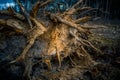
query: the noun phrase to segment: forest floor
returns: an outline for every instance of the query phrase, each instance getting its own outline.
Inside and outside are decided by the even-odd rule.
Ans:
[[[89,40],[95,45],[99,47],[104,53],[105,54],[100,54],[92,53],[91,49],[90,51],[89,49],[90,54],[92,57],[96,62],[95,66],[91,64],[91,65],[87,67],[81,66],[83,65],[81,64],[85,62],[80,62],[81,61],[79,58],[75,60],[73,55],[71,58],[67,58],[62,62],[62,65],[60,69],[57,68],[59,64],[53,61],[52,69],[50,72],[44,65],[36,63],[33,67],[32,69],[32,73],[29,75],[32,75],[32,80],[119,80],[120,78],[120,46],[119,48],[120,42],[120,25],[119,23],[115,23],[112,21],[114,23],[109,22],[110,23],[103,21],[91,21],[87,23],[83,25],[86,26],[103,27],[105,28],[100,28],[94,29],[91,31],[95,34],[91,34],[89,37]],[[14,59],[14,57],[18,56],[21,52],[24,47],[25,47],[26,43],[26,39],[24,36],[16,34],[17,35],[12,35],[12,34],[8,36],[7,33],[8,32],[1,32],[0,30],[0,80],[22,80],[22,79],[24,68],[21,64],[17,63],[12,65],[6,65],[6,64]],[[42,48],[40,45],[44,46],[43,41],[39,40],[36,40],[34,46],[30,49],[29,53],[31,53],[36,50],[36,54],[34,54],[34,56],[38,56]],[[92,37],[92,36],[96,36],[97,37]],[[31,58],[30,60],[32,60]],[[67,60],[69,59],[69,61]]]

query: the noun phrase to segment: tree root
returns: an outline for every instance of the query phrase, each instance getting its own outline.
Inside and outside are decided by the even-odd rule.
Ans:
[[[44,58],[46,57],[46,56],[51,57],[54,55],[58,56],[56,57],[58,61],[59,65],[59,69],[62,65],[62,58],[69,56],[73,51],[77,53],[79,58],[81,55],[87,59],[86,65],[93,61],[86,49],[83,47],[87,47],[86,46],[90,48],[90,46],[93,50],[103,53],[98,49],[86,39],[85,39],[81,36],[86,36],[90,34],[90,33],[89,29],[82,26],[78,23],[84,22],[88,22],[91,17],[90,16],[86,16],[78,19],[76,20],[72,19],[72,15],[71,14],[78,12],[83,13],[81,12],[85,10],[89,11],[90,8],[86,8],[78,9],[80,8],[75,9],[83,0],[78,1],[73,7],[63,13],[64,14],[58,13],[54,14],[50,13],[46,16],[47,18],[49,14],[49,17],[51,22],[48,29],[47,27],[46,29],[45,22],[42,23],[41,21],[35,18],[40,7],[42,7],[52,1],[50,0],[47,1],[43,3],[38,2],[32,9],[30,14],[27,13],[21,3],[18,1],[19,6],[20,6],[24,16],[11,10],[9,10],[6,12],[0,12],[0,14],[7,14],[7,16],[9,11],[12,14],[8,15],[13,17],[13,19],[9,20],[11,19],[3,20],[5,19],[0,19],[0,25],[7,26],[8,26],[17,30],[20,30],[21,33],[27,37],[28,41],[28,43],[20,55],[14,60],[9,63],[12,64],[19,61],[24,62],[26,58],[27,58],[29,54],[27,54],[30,49],[33,45],[37,38],[40,37],[47,42],[47,47],[44,48],[47,49],[43,52],[41,56],[43,59],[42,61],[47,65],[49,69],[52,69],[51,63],[51,59]],[[27,66],[32,64],[29,64],[27,65],[25,65],[25,76],[26,74],[29,78],[30,73],[28,68],[31,68],[31,66]],[[27,25],[27,28],[22,27],[20,23],[19,23],[20,21],[23,25]],[[24,23],[25,18],[28,22],[29,23]],[[17,17],[20,20],[15,20],[14,18]],[[60,56],[63,54],[64,54],[64,56]],[[48,36],[48,38],[44,37],[47,36]],[[81,50],[80,52],[77,50]],[[77,63],[72,62],[75,64]],[[43,54],[44,56],[42,56]]]

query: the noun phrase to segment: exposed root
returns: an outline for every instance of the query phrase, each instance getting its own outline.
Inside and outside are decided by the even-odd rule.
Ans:
[[[52,70],[51,60],[49,59],[44,59],[43,62],[47,65],[49,70]]]
[[[75,19],[75,23],[78,23],[76,24],[86,22],[92,18],[88,16],[86,16],[81,18],[80,18],[76,20]]]
[[[59,69],[61,66],[61,57],[59,51],[57,49],[59,48],[56,48],[56,52],[57,58],[59,62]]]
[[[23,75],[25,77],[29,80],[31,80],[31,74],[33,65],[32,60],[33,59],[28,59],[24,62],[25,66],[25,69]]]
[[[30,13],[30,14],[32,17],[36,17],[38,12],[41,6],[42,7],[46,5],[51,2],[52,2],[52,0],[48,0],[42,3],[40,1],[36,2],[36,3],[32,9]]]
[[[70,55],[68,56],[70,59],[70,60],[75,67],[77,65],[72,59]]]
[[[65,24],[69,26],[77,29],[81,32],[85,32],[84,33],[87,31],[83,29],[76,24],[71,21],[66,20],[62,18],[61,17],[54,14],[51,14],[52,17]]]
[[[21,31],[21,33],[27,37],[28,41],[28,43],[20,55],[14,60],[9,63],[11,63],[20,62],[18,61],[24,62],[26,58],[27,60],[29,54],[27,54],[30,49],[34,44],[34,43],[39,37],[42,39],[47,43],[47,47],[44,48],[47,50],[43,51],[42,55],[40,54],[41,58],[42,56],[42,60],[39,60],[46,64],[51,71],[52,67],[51,60],[50,58],[56,58],[52,56],[57,56],[57,59],[59,63],[59,69],[62,65],[62,58],[68,57],[69,55],[71,62],[75,65],[77,65],[77,63],[76,63],[71,59],[70,54],[74,54],[71,52],[73,52],[77,53],[77,57],[82,58],[80,57],[85,58],[84,61],[86,65],[90,65],[90,63],[94,63],[88,52],[85,48],[85,47],[92,48],[92,49],[98,51],[96,52],[101,52],[100,50],[95,47],[92,43],[87,40],[89,39],[83,38],[83,36],[87,37],[90,33],[89,29],[82,26],[78,23],[85,22],[86,22],[91,18],[90,16],[86,16],[78,19],[76,20],[72,19],[72,15],[70,15],[78,12],[83,14],[84,13],[88,12],[94,9],[88,8],[78,8],[76,9],[77,6],[81,4],[83,0],[79,0],[73,7],[63,13],[64,14],[58,13],[50,13],[45,17],[49,17],[51,22],[50,23],[49,28],[46,28],[45,23],[44,21],[42,24],[42,22],[35,18],[40,7],[42,7],[52,1],[50,0],[48,0],[42,4],[39,2],[34,6],[30,14],[27,13],[22,5],[18,0],[18,3],[24,15],[22,18],[23,15],[19,16],[18,17],[19,12],[18,14],[11,10],[9,10],[11,13],[11,17],[12,15],[13,19],[7,19],[7,21],[3,19],[0,19],[0,24],[6,26],[6,25],[12,27],[10,28],[14,27],[14,29],[22,30]],[[28,61],[25,65],[25,72],[24,74],[28,77],[30,77],[31,69],[33,63],[32,63]],[[27,25],[27,28],[22,27],[20,23],[19,22],[23,23]],[[18,20],[20,21],[15,21],[14,18],[15,17],[21,18]],[[23,19],[25,18],[28,22],[29,23],[24,23]],[[8,14],[8,12],[4,12],[4,14]],[[43,36],[41,38],[41,35],[45,35]],[[32,27],[32,29],[29,28]],[[29,64],[27,64],[27,63],[31,63]],[[47,39],[46,37],[47,35]],[[64,56],[61,56],[62,55]],[[46,58],[47,57],[49,58]]]
[[[14,60],[10,62],[11,64],[17,62],[25,60],[26,55],[28,51],[34,43],[35,39],[33,38],[31,39],[30,39],[28,44],[24,49],[22,53],[21,53],[19,57]]]

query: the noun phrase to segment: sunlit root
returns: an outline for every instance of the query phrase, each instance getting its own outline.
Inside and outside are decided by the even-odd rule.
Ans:
[[[76,24],[86,22],[90,20],[92,18],[88,16],[86,16],[81,18],[80,18],[75,21],[75,23],[78,23]]]
[[[43,62],[47,65],[49,70],[52,70],[52,67],[50,59],[43,59]]]
[[[19,1],[19,0],[18,1],[18,3],[20,7],[23,14],[24,15],[20,15],[20,13],[15,13],[12,9],[8,9],[7,12],[0,12],[0,14],[4,14],[5,15],[10,16],[13,18],[4,19],[0,19],[0,25],[1,25],[7,28],[6,26],[11,27],[9,28],[15,29],[16,33],[18,31],[27,38],[27,44],[20,55],[14,60],[9,63],[21,62],[25,62],[32,53],[29,56],[29,51],[34,44],[37,39],[40,39],[44,41],[45,43],[45,47],[43,47],[43,49],[37,57],[39,59],[41,59],[37,62],[40,63],[40,61],[46,64],[47,65],[49,70],[52,70],[52,66],[53,66],[51,61],[57,59],[59,65],[58,66],[59,69],[62,65],[62,61],[66,58],[70,58],[71,62],[76,66],[79,61],[75,62],[74,63],[74,59],[71,58],[71,54],[76,56],[73,57],[78,57],[75,59],[84,59],[83,62],[85,65],[86,66],[90,65],[92,62],[94,65],[94,62],[91,57],[86,48],[86,47],[92,49],[94,51],[102,53],[99,49],[94,46],[88,39],[88,34],[89,36],[91,27],[85,27],[85,26],[78,23],[85,23],[91,19],[91,17],[89,16],[79,17],[81,18],[75,19],[77,18],[73,19],[72,16],[73,14],[80,13],[80,15],[88,12],[94,9],[87,7],[79,7],[83,0],[79,0],[75,5],[63,13],[50,13],[50,12],[46,15],[45,13],[44,16],[48,21],[49,25],[47,26],[45,26],[46,22],[41,19],[40,20],[36,18],[39,8],[45,6],[53,0],[48,0],[45,2],[41,3],[40,1],[35,4],[30,13],[31,14],[27,13],[27,12]],[[28,77],[30,77],[30,74],[32,70],[31,68],[35,64],[28,61],[28,62],[25,63],[25,70],[24,75]],[[34,58],[34,56],[30,56],[32,57],[33,60]],[[10,12],[10,15],[7,13]],[[23,22],[26,21],[27,21],[27,23]],[[18,17],[17,18],[17,19],[14,18]],[[31,64],[26,64],[29,63]]]
[[[80,32],[87,32],[85,30],[80,27],[76,24],[71,21],[68,21],[64,19],[59,16],[55,15],[50,15],[59,21],[59,22],[63,22],[62,23],[74,28],[78,29]]]
[[[59,69],[61,66],[61,57],[59,51],[57,49],[59,48],[56,48],[57,53],[56,51],[56,53],[59,64]]]

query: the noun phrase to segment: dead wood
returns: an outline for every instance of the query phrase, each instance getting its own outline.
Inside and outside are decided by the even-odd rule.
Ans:
[[[49,17],[50,19],[50,24],[48,28],[44,25],[46,23],[36,19],[36,18],[39,8],[45,6],[53,0],[47,0],[47,1],[43,3],[37,2],[29,14],[22,5],[19,0],[17,0],[18,3],[23,13],[23,15],[20,14],[15,12],[11,9],[8,9],[8,11],[4,11],[0,12],[0,14],[3,14],[8,15],[12,17],[12,19],[8,18],[9,19],[0,19],[0,25],[7,26],[12,28],[16,30],[17,33],[17,30],[22,33],[27,37],[27,44],[20,55],[14,60],[9,63],[15,64],[13,63],[21,61],[22,62],[23,62],[27,59],[29,54],[28,52],[34,44],[36,40],[36,39],[40,37],[42,39],[47,43],[45,49],[42,54],[43,55],[39,54],[42,58],[41,62],[42,60],[47,65],[49,69],[52,69],[51,62],[52,58],[57,58],[59,65],[60,68],[62,65],[62,60],[67,57],[69,56],[69,58],[71,54],[76,53],[80,59],[81,56],[85,58],[85,62],[84,60],[85,66],[95,63],[87,51],[85,47],[91,48],[97,52],[100,52],[100,50],[95,47],[88,39],[84,38],[83,37],[83,36],[87,37],[90,33],[89,28],[82,26],[78,23],[84,22],[88,22],[91,17],[88,16],[82,17],[76,20],[71,19],[72,15],[70,14],[74,14],[78,12],[83,14],[84,13],[88,12],[93,9],[87,7],[81,8],[83,7],[79,8],[76,9],[77,6],[81,4],[83,0],[80,0],[68,10],[63,13],[50,13],[44,17]],[[30,77],[30,74],[32,65],[31,61],[28,60],[25,65],[25,72],[24,72],[26,76]],[[27,21],[27,23],[24,22],[24,19],[28,20]],[[8,14],[10,11],[10,15]],[[73,62],[72,58],[71,61]],[[17,19],[14,18],[17,17]],[[47,35],[47,39],[46,37]],[[25,26],[27,27],[24,27]],[[62,55],[64,56],[61,56]],[[47,57],[49,58],[46,58]]]

